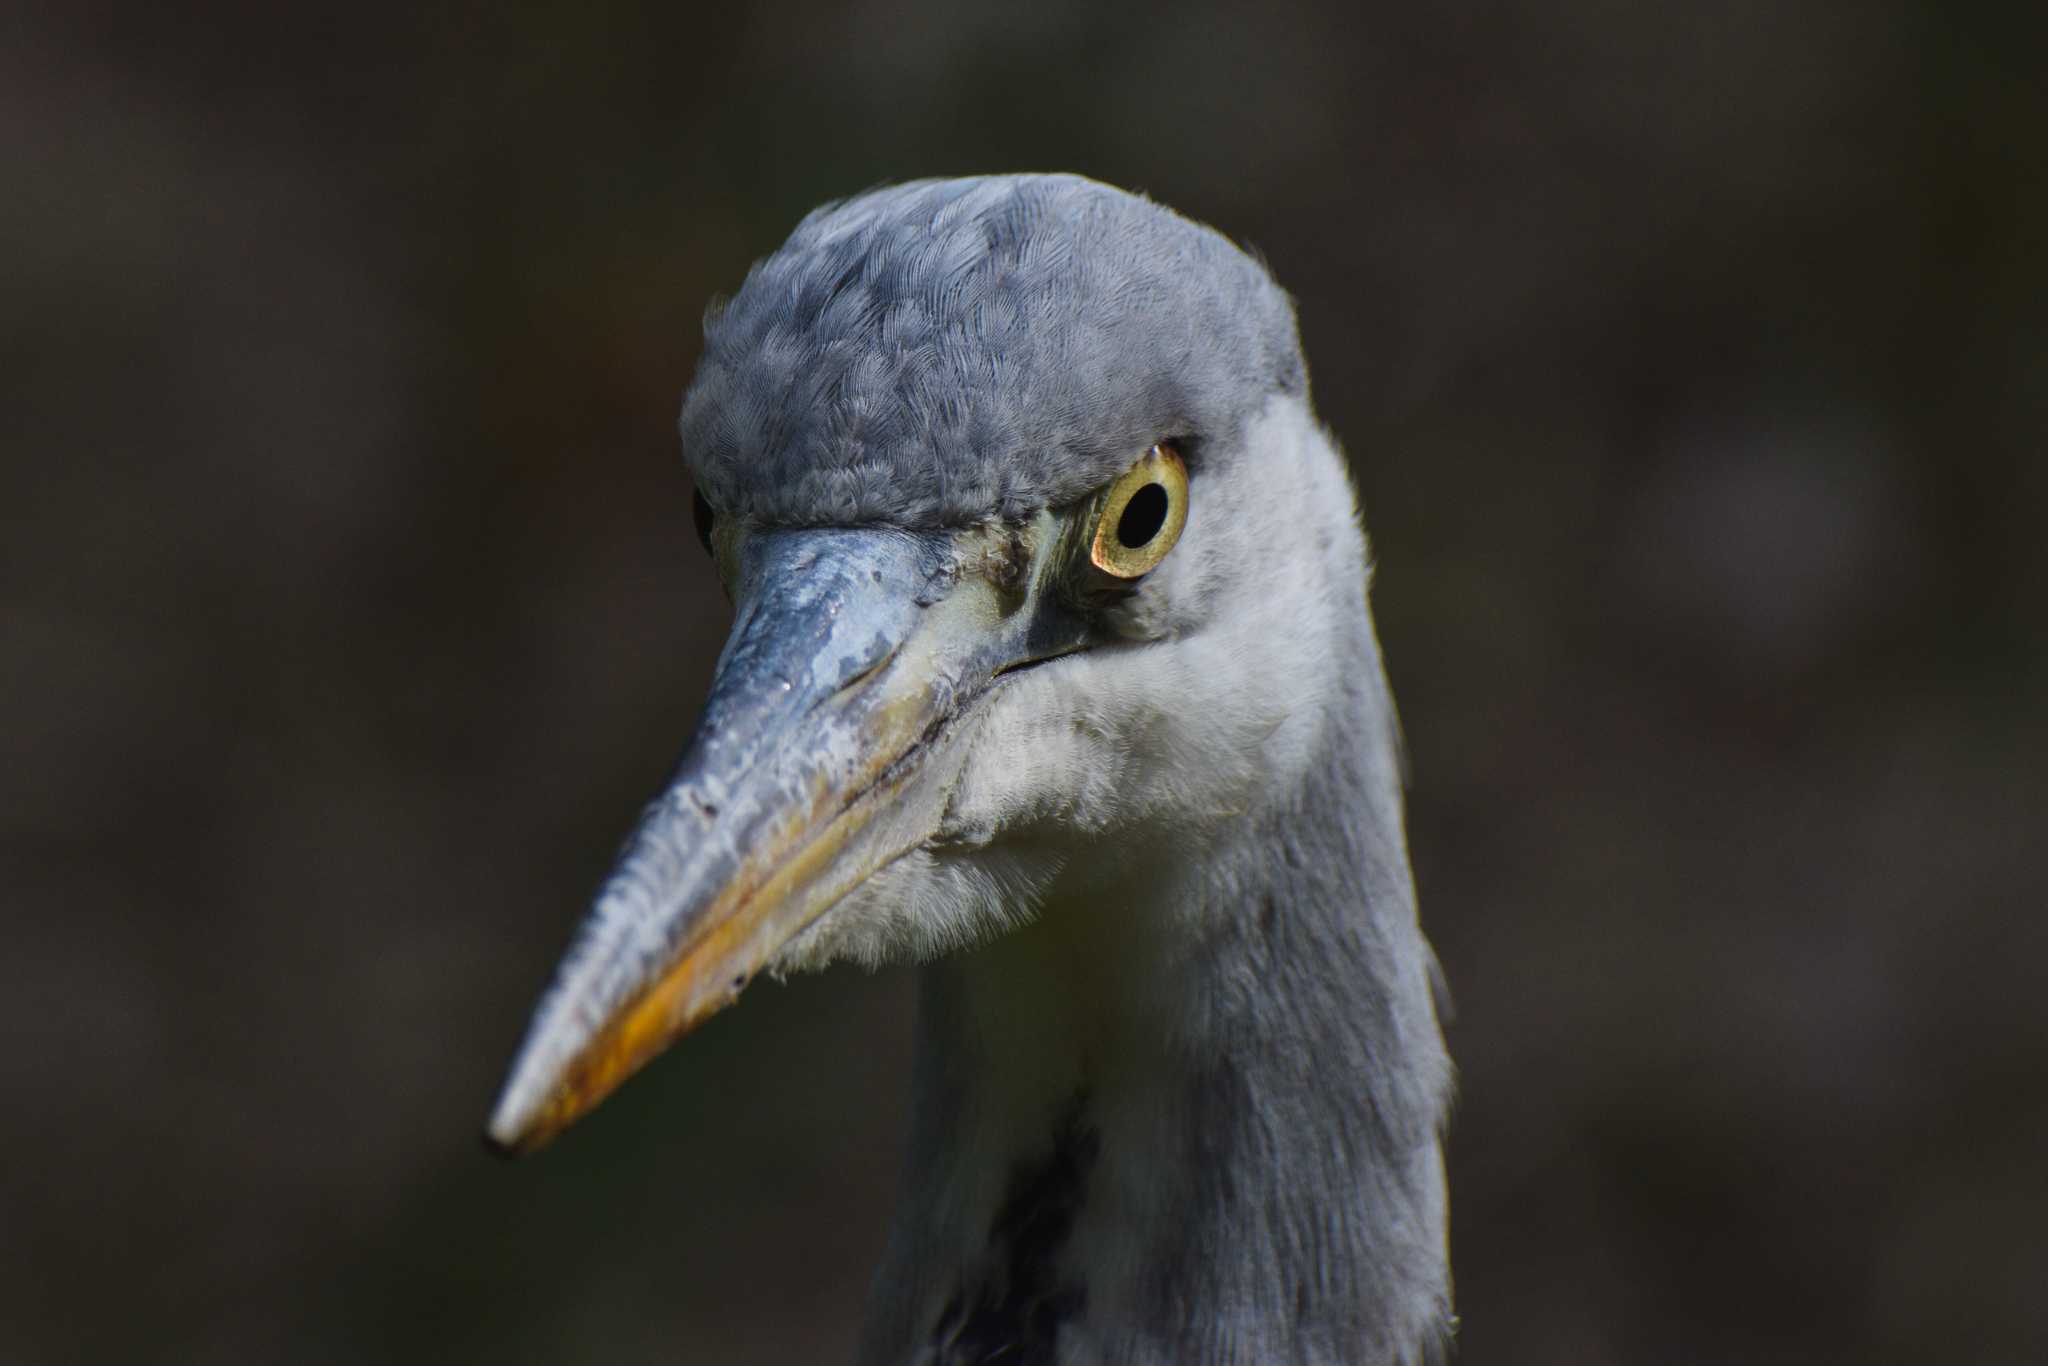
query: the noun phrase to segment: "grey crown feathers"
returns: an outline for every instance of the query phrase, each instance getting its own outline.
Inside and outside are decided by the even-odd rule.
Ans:
[[[756,525],[961,526],[992,518],[1010,520],[1081,497],[1114,476],[1162,433],[1234,433],[1272,392],[1304,393],[1307,381],[1291,303],[1260,265],[1219,234],[1148,201],[1070,174],[914,182],[872,192],[810,213],[780,250],[756,264],[736,296],[706,314],[704,355],[679,420],[685,454],[711,504]]]

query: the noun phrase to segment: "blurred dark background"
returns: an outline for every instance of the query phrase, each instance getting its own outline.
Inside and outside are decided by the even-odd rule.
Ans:
[[[693,535],[672,425],[706,306],[815,204],[893,178],[987,170],[1072,169],[1146,191],[1258,248],[1297,297],[1320,406],[1352,457],[1381,564],[1375,603],[1414,758],[1410,832],[1425,915],[1454,991],[1463,1095],[1450,1145],[1464,1362],[2048,1362],[2048,920],[2044,920],[2048,134],[2042,7],[1923,3],[1122,5],[871,0],[781,8],[77,4],[9,18],[0,52],[0,333],[6,394],[0,500],[0,1360],[272,1363],[438,1360],[774,1363],[847,1359],[903,1136],[911,976],[841,972],[751,994],[539,1160],[494,1164],[475,1136],[530,1005],[631,817],[680,752],[725,624]]]

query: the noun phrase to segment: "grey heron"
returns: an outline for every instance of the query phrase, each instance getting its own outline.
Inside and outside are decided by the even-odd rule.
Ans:
[[[1343,459],[1314,415],[1292,304],[1261,264],[1222,236],[1144,198],[1072,175],[933,180],[880,189],[814,212],[706,318],[704,354],[680,415],[700,531],[736,613],[699,725],[671,786],[646,809],[538,1008],[486,1131],[505,1150],[538,1147],[756,978],[843,961],[921,963],[911,1153],[862,1335],[861,1363],[1391,1363],[1434,1357],[1451,1324],[1441,1132],[1451,1079],[1406,851],[1397,727],[1368,605],[1369,554]]]

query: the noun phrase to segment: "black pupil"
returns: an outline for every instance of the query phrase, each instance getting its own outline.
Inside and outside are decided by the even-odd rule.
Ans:
[[[1149,483],[1134,493],[1124,508],[1117,527],[1117,539],[1126,549],[1136,549],[1149,543],[1163,527],[1169,508],[1167,491],[1159,483]]]
[[[715,513],[701,491],[693,491],[693,517],[697,535],[707,554],[712,552],[711,536],[715,520]]]

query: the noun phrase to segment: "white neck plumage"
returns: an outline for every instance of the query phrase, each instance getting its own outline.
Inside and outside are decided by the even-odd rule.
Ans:
[[[864,1366],[906,1363],[1398,1363],[1430,1357],[1448,1329],[1450,1295],[1439,1135],[1450,1078],[1433,1005],[1433,961],[1417,927],[1400,812],[1399,744],[1359,577],[1355,610],[1319,627],[1334,634],[1327,726],[1291,789],[1184,839],[1155,834],[1065,866],[1032,926],[924,969],[912,1152],[886,1262],[877,1281],[860,1359]]]

